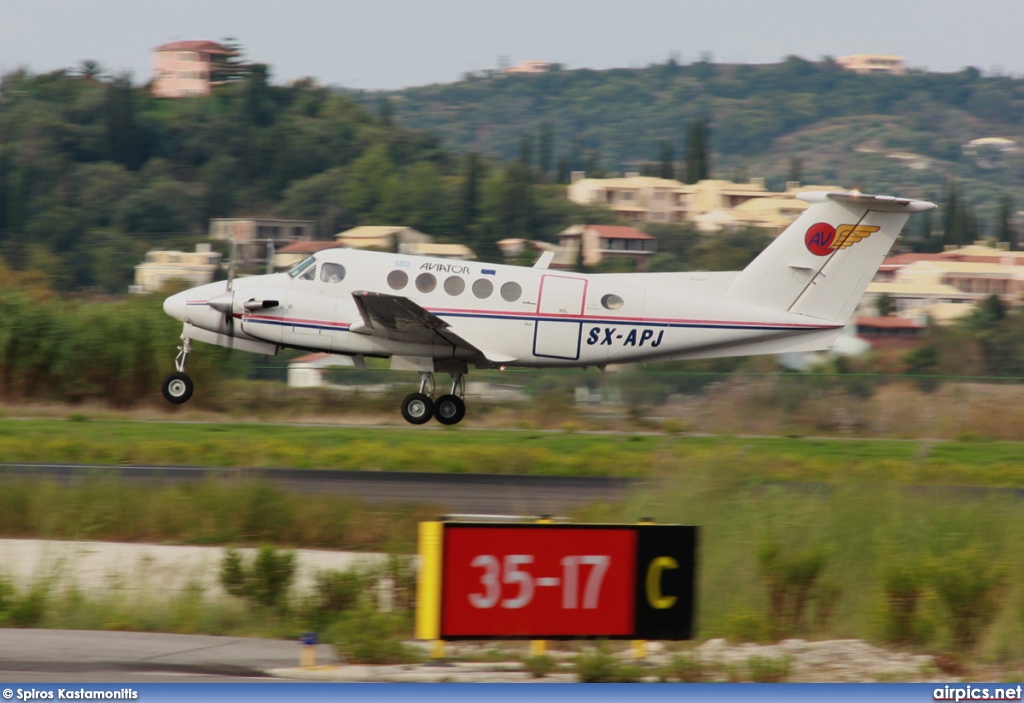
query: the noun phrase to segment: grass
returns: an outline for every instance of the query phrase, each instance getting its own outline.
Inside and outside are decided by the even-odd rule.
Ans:
[[[110,478],[94,477],[68,484],[27,478],[8,479],[0,484],[0,537],[70,539],[210,545],[267,543],[329,549],[385,551],[408,553],[415,549],[417,522],[435,517],[438,509],[425,505],[399,505],[369,506],[340,495],[304,494],[285,491],[264,482],[250,480],[191,483],[152,486]]]
[[[422,428],[346,428],[246,423],[204,423],[186,424],[113,420],[0,420],[0,457],[7,462],[62,462],[101,465],[141,464],[222,467],[266,467],[429,472],[644,477],[667,476],[697,465],[725,469],[738,480],[816,482],[850,481],[1003,487],[1024,486],[1024,442],[939,442],[928,440],[813,439],[682,436],[671,434],[595,434],[578,432],[426,430]]]
[[[892,641],[893,618],[909,618],[912,645],[931,651],[955,651],[995,662],[1024,660],[1024,590],[1018,580],[1004,577],[1024,571],[1024,512],[1017,496],[993,492],[923,491],[908,488],[895,479],[869,483],[836,475],[831,490],[806,490],[801,486],[769,484],[740,475],[725,464],[695,466],[665,478],[620,506],[596,507],[585,516],[590,521],[624,522],[637,515],[649,515],[658,523],[699,524],[698,637],[724,637],[733,641],[767,641],[794,637],[818,639],[857,638],[881,642]],[[763,555],[768,547],[777,551],[779,564],[795,564],[811,553],[820,569],[813,580],[792,583],[791,589],[802,589],[806,605],[802,618],[774,619],[770,594],[779,584],[764,567]],[[920,591],[913,614],[904,616],[890,607],[894,589],[889,574],[893,563],[906,565]]]
[[[174,424],[86,419],[64,420],[0,420],[0,456],[6,461],[62,461],[103,464],[132,463],[333,468],[387,471],[459,471],[644,477],[648,481],[622,505],[592,505],[573,514],[577,522],[632,522],[641,514],[659,522],[701,525],[698,597],[698,636],[750,641],[773,637],[858,638],[933,651],[951,651],[990,662],[1024,662],[1024,589],[1012,575],[1024,572],[1024,513],[1014,493],[988,490],[920,490],[919,486],[1018,487],[1024,484],[1024,443],[802,439],[582,433],[307,427],[245,424]],[[437,513],[428,506],[369,507],[339,496],[299,495],[251,479],[149,487],[96,476],[67,486],[51,480],[3,479],[0,494],[0,536],[214,544],[258,544],[411,552],[414,548],[416,523]],[[139,601],[121,606],[116,599],[86,607],[74,594],[60,594],[44,605],[44,625],[276,634],[296,625],[271,619],[263,625],[237,604],[219,610],[195,594],[156,608]],[[806,597],[806,611],[783,626],[770,620],[769,587],[758,557],[769,545],[778,551],[783,565],[805,554],[821,555],[822,567]],[[908,565],[915,603],[912,612],[891,607],[900,587],[889,573],[893,564]],[[21,618],[39,611],[38,597],[26,600]],[[607,662],[595,654],[596,676],[604,676]],[[967,571],[952,569],[971,555]]]

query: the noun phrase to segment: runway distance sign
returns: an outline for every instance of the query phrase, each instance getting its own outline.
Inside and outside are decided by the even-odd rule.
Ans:
[[[421,523],[420,544],[421,568],[417,614],[417,637],[428,639],[532,638],[537,639],[611,638],[630,639],[688,639],[692,633],[697,527],[670,525],[583,525],[451,523]]]

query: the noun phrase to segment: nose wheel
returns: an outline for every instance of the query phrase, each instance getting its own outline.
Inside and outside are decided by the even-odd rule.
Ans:
[[[184,372],[186,359],[191,350],[190,339],[182,335],[183,344],[178,347],[178,354],[175,361],[177,371],[167,376],[162,383],[162,394],[167,401],[173,404],[182,404],[186,402],[193,396],[194,385],[190,377]]]
[[[174,404],[182,404],[189,400],[193,394],[194,384],[188,375],[182,372],[174,372],[165,378],[162,385],[162,393],[166,400]]]

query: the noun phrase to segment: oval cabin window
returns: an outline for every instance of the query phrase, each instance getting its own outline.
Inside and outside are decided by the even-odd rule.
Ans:
[[[416,279],[415,285],[420,292],[427,293],[431,292],[435,289],[437,282],[435,276],[429,273],[421,273]]]
[[[601,298],[601,303],[604,308],[611,310],[616,310],[620,308],[624,305],[624,300],[620,296],[613,294],[607,294]]]
[[[493,284],[490,280],[484,279],[479,279],[473,283],[472,288],[473,293],[477,298],[484,299],[489,297],[493,291]]]
[[[390,287],[395,290],[400,290],[406,287],[408,283],[408,277],[407,273],[401,270],[392,270],[387,277],[387,282]]]
[[[508,302],[513,302],[519,299],[522,294],[522,288],[517,282],[507,282],[501,286],[500,291],[501,297]]]

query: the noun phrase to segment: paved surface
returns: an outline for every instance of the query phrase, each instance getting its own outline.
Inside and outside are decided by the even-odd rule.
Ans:
[[[433,664],[402,666],[362,666],[340,665],[332,647],[325,645],[316,646],[316,668],[298,667],[302,647],[298,642],[230,637],[144,633],[56,630],[0,629],[0,682],[77,682],[120,681],[124,682],[274,680],[337,682],[508,682],[532,680],[517,662]],[[570,673],[546,678],[546,682],[576,680]]]
[[[15,679],[19,673],[37,672],[79,674],[105,672],[131,672],[137,674],[162,673],[186,673],[241,677],[262,677],[267,670],[297,667],[301,648],[298,642],[244,638],[148,633],[20,629],[0,629],[0,674],[6,679]],[[333,649],[320,645],[317,653],[326,661],[333,660]]]
[[[106,476],[111,475],[133,480],[156,482],[200,481],[215,477],[227,480],[262,479],[291,490],[320,493],[329,492],[350,495],[371,503],[424,503],[437,506],[440,511],[452,513],[492,513],[523,515],[551,514],[599,501],[616,502],[624,499],[628,491],[638,483],[634,479],[607,477],[568,477],[484,474],[442,474],[411,472],[383,472],[305,469],[253,469],[151,466],[106,466],[50,463],[44,464],[0,463],[0,476],[47,476],[70,481],[95,475]]]

